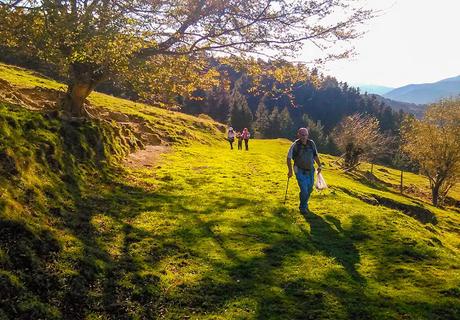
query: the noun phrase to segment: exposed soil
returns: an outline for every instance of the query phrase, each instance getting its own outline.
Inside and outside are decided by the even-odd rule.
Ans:
[[[143,150],[139,150],[135,152],[130,154],[123,162],[125,166],[132,168],[152,167],[157,163],[160,158],[161,154],[169,151],[171,147],[159,145],[149,145]]]
[[[56,110],[58,105],[57,104],[61,99],[65,93],[61,91],[37,87],[35,88],[22,88],[13,86],[7,81],[0,79],[0,100],[24,107],[30,110],[39,111],[43,111]]]

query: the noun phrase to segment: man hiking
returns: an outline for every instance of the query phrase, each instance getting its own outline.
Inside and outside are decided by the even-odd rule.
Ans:
[[[292,177],[294,171],[300,190],[300,195],[299,193],[300,200],[299,209],[302,214],[306,214],[309,210],[308,205],[308,201],[314,185],[314,172],[315,174],[314,162],[316,162],[318,166],[318,174],[321,170],[321,165],[315,143],[313,140],[308,139],[309,135],[307,128],[300,128],[297,133],[297,139],[291,146],[288,152],[287,158],[288,174],[288,178]],[[294,169],[293,171],[291,159],[294,161]]]

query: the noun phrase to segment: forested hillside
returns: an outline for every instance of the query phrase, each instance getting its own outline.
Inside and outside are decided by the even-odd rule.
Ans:
[[[381,102],[391,107],[395,110],[401,110],[409,114],[413,114],[414,115],[418,118],[422,118],[426,109],[427,105],[421,104],[411,103],[398,101],[389,99],[379,95],[372,94],[372,96],[376,98],[376,100]]]
[[[390,131],[395,135],[405,114],[392,109],[382,101],[377,100],[373,95],[361,94],[359,89],[349,86],[345,83],[339,83],[335,78],[321,75],[315,70],[308,70],[304,78],[297,78],[294,83],[290,78],[284,81],[276,78],[276,73],[271,75],[262,71],[262,79],[255,83],[251,76],[243,72],[229,71],[227,65],[226,72],[229,76],[230,85],[228,89],[222,88],[216,88],[195,92],[191,99],[185,100],[181,109],[187,113],[196,114],[205,113],[222,122],[230,123],[240,130],[244,127],[253,127],[261,137],[293,137],[293,128],[306,125],[305,117],[322,124],[325,135],[329,134],[336,125],[346,116],[356,113],[365,113],[376,117],[380,122],[382,132]],[[268,70],[272,69],[276,66],[269,63],[263,66]]]

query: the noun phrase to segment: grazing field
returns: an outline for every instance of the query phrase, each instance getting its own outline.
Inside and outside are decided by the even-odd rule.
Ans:
[[[223,138],[222,126],[206,118],[196,118],[95,93],[91,98],[92,110],[106,118],[79,123],[66,122],[48,113],[33,112],[6,102],[0,105],[0,319],[460,319],[460,214],[457,207],[435,208],[429,204],[425,177],[404,173],[409,195],[399,195],[399,171],[375,165],[372,174],[364,163],[356,173],[344,173],[335,163],[336,157],[321,154],[328,190],[313,193],[310,206],[311,212],[304,216],[297,211],[298,188],[295,179],[290,180],[286,204],[284,198],[287,179],[286,154],[290,142],[286,140],[250,140],[249,151],[230,150]],[[0,75],[15,87],[27,86],[2,76],[9,69],[3,65]],[[124,121],[107,121],[108,117],[125,113]],[[460,201],[460,194],[457,188],[450,197]],[[125,122],[146,126],[138,131],[135,125],[127,126]],[[163,148],[149,148],[153,140]]]

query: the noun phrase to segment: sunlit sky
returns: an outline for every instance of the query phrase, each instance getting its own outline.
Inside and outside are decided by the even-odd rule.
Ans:
[[[367,3],[366,7],[382,10],[380,16],[366,23],[363,29],[368,31],[363,37],[353,42],[357,55],[353,58],[328,63],[322,71],[336,78],[340,81],[345,81],[352,85],[365,84],[381,85],[393,87],[397,87],[412,83],[421,83],[434,82],[446,78],[460,75],[460,43],[459,39],[460,25],[460,0],[362,0]]]

